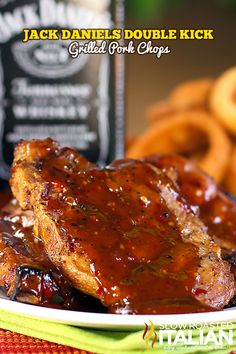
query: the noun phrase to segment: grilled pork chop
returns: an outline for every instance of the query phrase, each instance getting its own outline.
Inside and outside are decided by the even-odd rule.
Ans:
[[[182,197],[174,181],[158,168],[149,162],[129,160],[118,161],[103,169],[91,164],[74,151],[66,148],[62,149],[51,138],[43,141],[35,140],[27,142],[22,140],[16,148],[11,180],[12,191],[23,209],[33,209],[35,219],[34,230],[37,235],[41,235],[47,253],[51,260],[77,288],[100,299],[104,305],[109,307],[111,312],[122,313],[168,313],[199,312],[214,309],[220,309],[227,304],[234,294],[234,283],[229,264],[222,260],[219,248],[207,233],[205,226]]]
[[[32,211],[22,211],[14,199],[2,208],[0,216],[0,287],[6,295],[13,300],[38,305],[58,308],[82,310],[85,311],[92,308],[93,311],[105,311],[100,304],[87,296],[75,290],[71,285],[55,267],[49,260],[46,254],[41,240],[35,237],[32,230],[33,222],[33,215]]]
[[[171,179],[178,185],[180,193],[192,207],[207,227],[209,235],[213,237],[216,243],[220,245],[223,251],[223,255],[227,256],[236,250],[236,203],[234,199],[226,196],[218,187],[212,178],[208,176],[194,164],[177,155],[166,155],[156,155],[147,158],[144,160],[153,164],[164,172],[168,174]]]
[[[178,186],[181,194],[192,207],[200,218],[205,224],[207,226],[209,235],[213,237],[214,241],[221,247],[223,259],[227,260],[231,265],[231,270],[236,280],[236,202],[235,197],[227,197],[218,187],[212,178],[208,176],[194,164],[177,155],[173,155],[169,154],[165,155],[157,155],[146,158],[145,160],[153,164],[157,167],[161,169],[173,179]],[[236,296],[230,303],[230,305],[235,306],[236,300]]]
[[[59,274],[53,265],[49,260],[45,253],[42,241],[34,236],[32,231],[33,219],[33,212],[22,212],[16,204],[15,199],[6,206],[2,209],[0,217],[0,286],[11,299],[32,304],[49,305],[54,305],[60,307],[73,307],[73,289],[61,274]]]

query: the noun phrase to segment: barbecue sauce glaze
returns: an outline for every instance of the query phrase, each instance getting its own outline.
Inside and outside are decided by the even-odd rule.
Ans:
[[[136,314],[149,313],[179,313],[200,312],[214,310],[197,301],[194,296],[205,290],[195,287],[198,273],[199,259],[197,248],[192,244],[183,242],[180,238],[180,231],[174,216],[167,207],[158,190],[156,183],[156,174],[148,164],[126,160],[115,162],[103,170],[81,159],[79,167],[76,163],[77,158],[72,150],[63,149],[58,152],[42,145],[40,151],[35,149],[33,141],[28,147],[30,155],[37,156],[36,166],[45,182],[45,190],[42,196],[43,202],[47,207],[48,213],[55,217],[54,221],[61,233],[67,240],[68,252],[79,252],[81,248],[90,260],[90,270],[95,276],[99,285],[98,294],[103,300],[103,304],[108,307],[110,312],[117,313],[132,313]],[[208,192],[203,187],[202,192],[202,202],[208,202]],[[170,183],[165,174],[160,174],[161,183]],[[58,198],[53,198],[54,191]],[[176,188],[173,181],[173,191]]]

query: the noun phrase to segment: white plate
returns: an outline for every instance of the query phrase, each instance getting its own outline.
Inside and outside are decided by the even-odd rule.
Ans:
[[[0,295],[0,309],[17,313],[49,321],[64,323],[81,327],[117,330],[143,329],[146,321],[147,324],[151,320],[156,326],[167,325],[189,324],[225,322],[231,322],[236,320],[236,308],[227,309],[223,311],[187,314],[167,315],[124,315],[102,314],[84,312],[53,309],[30,305],[12,301]]]

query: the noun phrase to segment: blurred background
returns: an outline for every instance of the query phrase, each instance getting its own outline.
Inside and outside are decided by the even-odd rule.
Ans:
[[[191,80],[203,77],[216,77],[221,74],[224,70],[235,65],[235,59],[236,49],[235,45],[236,13],[236,0],[200,0],[196,1],[190,0],[126,0],[127,9],[126,13],[127,17],[126,28],[178,28],[214,28],[215,40],[197,41],[197,40],[154,41],[155,45],[161,44],[170,47],[172,53],[162,56],[161,59],[157,59],[154,54],[142,55],[133,54],[131,55],[126,55],[126,102],[127,132],[128,136],[133,136],[143,131],[147,124],[144,117],[146,109],[152,104],[157,101],[165,99],[172,89],[178,84],[187,80]]]

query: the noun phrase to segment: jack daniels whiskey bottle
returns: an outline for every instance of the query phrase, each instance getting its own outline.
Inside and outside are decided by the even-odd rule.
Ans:
[[[50,137],[58,141],[64,146],[70,146],[78,151],[91,161],[104,165],[114,159],[123,157],[124,141],[124,56],[119,54],[114,55],[104,54],[81,54],[74,60],[68,53],[69,40],[36,40],[23,43],[23,29],[56,29],[123,28],[124,6],[124,0],[0,0],[0,178],[5,179],[9,178],[9,167],[12,161],[14,145],[21,139],[43,138]]]

